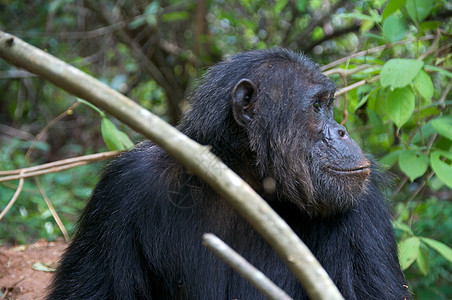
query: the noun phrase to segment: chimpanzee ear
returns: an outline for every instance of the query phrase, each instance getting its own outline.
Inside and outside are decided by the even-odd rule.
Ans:
[[[255,85],[251,80],[247,79],[241,79],[236,85],[233,90],[232,95],[232,109],[233,115],[237,123],[241,126],[246,126],[251,120],[253,116],[254,110],[253,111],[255,101],[254,100],[256,90]]]

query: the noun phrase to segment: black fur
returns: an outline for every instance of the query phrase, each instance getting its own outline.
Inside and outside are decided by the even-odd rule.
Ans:
[[[181,131],[202,144],[211,145],[214,153],[259,191],[308,246],[327,271],[346,299],[402,299],[410,297],[398,262],[397,249],[390,216],[378,185],[378,175],[375,170],[358,172],[346,176],[333,170],[355,170],[352,158],[360,156],[342,145],[343,140],[331,136],[340,126],[330,120],[327,110],[316,115],[311,109],[311,91],[321,85],[328,95],[334,92],[334,87],[306,57],[284,50],[276,49],[239,54],[213,67],[191,97],[192,106],[179,127]],[[50,289],[49,299],[263,299],[259,292],[201,244],[201,235],[207,231],[216,234],[258,268],[295,299],[307,299],[306,293],[295,277],[262,238],[220,197],[208,186],[195,176],[188,174],[182,166],[152,142],[144,142],[131,151],[123,154],[107,166],[79,222],[77,233],[62,259]],[[231,96],[236,85],[242,78],[248,78],[257,86],[251,97],[246,98],[250,121],[246,127],[236,124],[232,111]],[[267,177],[275,179],[276,191],[267,191],[261,183]]]

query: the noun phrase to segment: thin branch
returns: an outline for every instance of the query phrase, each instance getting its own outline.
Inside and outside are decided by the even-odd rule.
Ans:
[[[330,76],[334,74],[344,75],[345,76],[349,76],[364,70],[373,67],[370,65],[363,64],[365,65],[360,65],[352,69],[349,69],[337,68],[325,71],[322,73],[326,76]]]
[[[365,50],[337,60],[321,67],[320,68],[321,71],[324,71],[348,61],[351,59],[363,56],[383,50],[392,47],[399,45],[410,43],[416,41],[416,39],[407,39],[409,40],[404,40],[389,44],[379,46]],[[435,36],[433,35],[427,35],[425,36],[420,38],[419,40],[430,40],[435,38]]]
[[[82,162],[78,162],[70,164],[69,164],[59,167],[54,167],[38,171],[27,173],[16,175],[1,177],[0,178],[0,182],[4,182],[18,179],[23,178],[35,177],[36,176],[52,173],[59,172],[72,168],[88,164],[88,162],[84,161],[80,161]]]
[[[46,125],[39,133],[29,148],[25,155],[27,162],[29,162],[29,159],[34,149],[34,146],[40,139],[48,130],[50,128],[60,120],[65,117],[68,113],[68,112],[73,110],[81,103],[77,102],[76,102],[68,108],[62,113]]]
[[[0,133],[2,133],[9,136],[19,138],[23,140],[34,140],[35,138],[35,136],[25,131],[23,131],[19,129],[11,127],[6,125],[0,124]]]
[[[20,174],[22,171],[25,175],[28,173],[38,171],[45,170],[61,166],[81,162],[90,163],[106,159],[113,157],[122,152],[123,151],[108,151],[110,152],[105,152],[87,155],[65,159],[52,162],[31,167],[13,170],[4,171],[0,171],[0,176]],[[1,180],[4,178],[0,178],[0,182],[6,181],[8,180]],[[45,173],[40,173],[38,175],[47,174]],[[21,176],[24,177],[30,177],[30,176]]]
[[[432,44],[428,50],[419,57],[420,60],[423,60],[428,56],[433,53],[437,51],[439,43],[441,36],[441,32],[438,30],[436,30],[436,35],[434,40]]]
[[[343,125],[345,125],[348,119],[348,108],[347,110],[348,103],[347,94],[349,93],[345,93],[343,94],[344,102],[343,115],[343,119],[340,124]],[[347,86],[347,77],[346,75],[342,73],[341,76],[345,86]]]
[[[445,102],[445,99],[447,96],[452,87],[452,79],[451,79],[448,85],[447,85],[440,98],[438,101],[438,104],[444,106]]]
[[[198,176],[211,186],[239,212],[273,248],[298,278],[311,299],[344,299],[339,291],[313,254],[288,225],[253,189],[214,155],[210,151],[208,147],[200,145],[177,130],[130,99],[83,72],[9,34],[0,31],[0,57],[16,65],[39,75],[78,97],[86,100],[116,117],[122,122],[153,141],[186,167],[188,171]]]
[[[24,182],[24,178],[20,178],[19,185],[11,200],[10,201],[3,211],[1,212],[0,216],[0,220],[4,217],[9,210],[14,204],[18,198],[23,188]]]
[[[401,190],[408,180],[409,179],[408,176],[405,175],[401,181],[399,183],[393,192],[391,196],[392,199],[396,198],[395,197]]]
[[[290,300],[293,299],[289,296],[280,288],[275,284],[264,274],[252,265],[246,260],[215,235],[207,233],[203,235],[203,244],[228,264],[236,271],[251,283],[269,299],[280,300]]]
[[[0,71],[0,79],[7,79],[11,78],[16,79],[20,79],[27,78],[36,77],[36,75],[26,71],[22,70],[15,69],[11,69],[11,70],[4,71]]]
[[[410,196],[406,203],[407,206],[422,190],[424,188],[431,178],[435,173],[434,171],[431,171],[422,182]]]
[[[334,96],[337,97],[354,89],[372,82],[379,80],[380,75],[377,75],[368,79],[362,80],[354,83],[350,85],[340,89],[336,92]]]
[[[37,186],[48,208],[61,231],[62,232],[66,242],[70,242],[70,238],[68,233],[65,227],[55,209],[50,199],[43,188],[40,180],[39,177],[35,177],[34,179]]]

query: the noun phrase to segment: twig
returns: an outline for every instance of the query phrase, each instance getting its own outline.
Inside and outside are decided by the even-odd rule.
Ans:
[[[389,44],[379,46],[365,50],[337,60],[321,67],[320,70],[323,71],[327,70],[331,68],[347,61],[354,58],[367,55],[371,53],[377,52],[384,49],[399,45],[410,43],[417,40],[418,39],[410,39],[408,40],[404,40]],[[427,35],[425,36],[420,38],[419,40],[430,40],[435,38],[435,36],[433,35]]]
[[[60,167],[53,167],[46,169],[38,171],[16,175],[7,176],[3,177],[0,177],[0,182],[4,182],[18,179],[23,178],[35,177],[36,176],[52,173],[59,172],[72,168],[83,165],[88,164],[87,160],[74,163],[64,165]]]
[[[381,76],[377,75],[376,76],[353,83],[353,84],[340,89],[336,92],[334,96],[337,97],[354,89],[372,82],[378,81],[380,77]]]
[[[21,192],[24,184],[24,178],[20,178],[19,185],[11,200],[9,202],[5,208],[1,213],[0,216],[0,220],[4,217],[11,207],[13,206]]]
[[[23,140],[34,140],[35,138],[35,136],[29,133],[6,125],[0,124],[0,132],[6,135],[10,135],[8,136],[19,138]]]
[[[91,163],[97,161],[107,159],[113,157],[122,152],[123,151],[108,151],[110,152],[105,152],[87,155],[70,158],[56,161],[31,167],[13,170],[4,171],[0,171],[0,176],[21,174],[22,170],[25,174],[32,172],[44,170],[70,164],[81,162]],[[0,177],[0,182],[7,181]],[[45,174],[47,173],[40,173],[33,176]],[[30,176],[20,176],[23,177],[32,177]]]
[[[62,113],[46,125],[38,134],[25,155],[27,162],[29,162],[29,160],[30,156],[34,149],[34,146],[40,139],[44,134],[47,130],[60,120],[65,117],[68,113],[70,111],[74,110],[80,103],[81,102],[76,102],[68,108]]]
[[[215,235],[210,233],[203,234],[203,244],[228,264],[236,271],[251,283],[269,299],[280,300],[290,300],[293,299],[289,296],[280,288],[275,284],[264,274],[252,265],[245,259]]]
[[[438,47],[441,36],[441,32],[438,30],[436,30],[436,35],[434,40],[432,44],[428,50],[419,57],[420,60],[423,60],[428,56],[436,51]]]
[[[0,172],[4,174],[7,173],[11,174],[11,173],[15,174],[19,171],[19,175],[0,177],[0,182],[18,179],[20,179],[19,186],[13,198],[0,216],[0,220],[12,206],[18,197],[23,186],[24,178],[33,177],[49,173],[62,171],[71,168],[83,165],[115,156],[123,151],[112,151],[67,159],[45,164],[17,170],[7,171]],[[36,177],[35,180],[39,190],[55,221],[62,232],[66,241],[71,240],[66,229],[45,191],[42,186],[40,180]]]
[[[0,299],[1,300],[7,299],[7,297],[9,293],[10,292],[21,282],[25,280],[25,276],[24,278],[22,278],[14,283],[9,287],[6,288],[4,293]]]
[[[357,73],[373,66],[367,65],[361,65],[351,69],[347,69],[337,68],[325,71],[322,73],[326,76],[330,76],[334,74],[338,74],[348,76]]]
[[[440,105],[444,105],[444,103],[445,99],[452,87],[452,79],[451,79],[448,85],[447,85],[440,98],[438,101],[439,106]]]
[[[348,107],[347,100],[347,94],[349,93],[345,93],[343,94],[344,102],[343,115],[343,119],[340,124],[344,126],[348,119],[348,112],[347,105]],[[344,83],[344,86],[347,86],[347,76],[343,73],[341,73],[340,76],[341,76]]]
[[[66,242],[70,242],[70,238],[68,233],[64,225],[56,211],[51,201],[47,195],[43,187],[39,178],[40,177],[35,177],[34,179],[37,186],[40,192],[43,197],[45,202],[49,209],[55,221],[63,234],[64,237]]]
[[[408,176],[405,175],[404,177],[399,183],[394,191],[391,196],[391,197],[393,200],[395,196],[400,192],[402,188],[408,180]]]
[[[435,173],[434,171],[431,171],[427,176],[417,188],[410,196],[406,203],[407,206],[419,193],[425,186],[431,178]]]

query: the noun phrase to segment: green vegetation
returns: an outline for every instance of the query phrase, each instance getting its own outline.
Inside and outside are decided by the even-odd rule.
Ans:
[[[387,1],[299,0],[251,1],[245,0],[223,1],[108,1],[7,1],[0,1],[0,29],[11,33],[98,78],[171,123],[176,123],[187,104],[183,99],[207,67],[222,58],[241,51],[279,46],[305,52],[323,67],[323,72],[337,83],[339,89],[335,107],[335,117],[345,125],[354,139],[393,176],[396,185],[388,189],[388,198],[393,201],[396,232],[399,238],[401,261],[416,297],[420,299],[452,299],[452,179],[452,4],[445,0],[391,0]],[[0,60],[0,171],[13,170],[85,154],[130,147],[130,141],[139,142],[142,137],[108,116],[86,105],[45,81]],[[25,243],[41,238],[54,239],[62,235],[33,178],[28,178],[16,203],[0,222],[0,244]],[[42,186],[71,234],[74,222],[95,183],[102,164],[102,162],[39,176]],[[4,208],[12,198],[19,184],[16,180],[0,182],[0,208]]]

